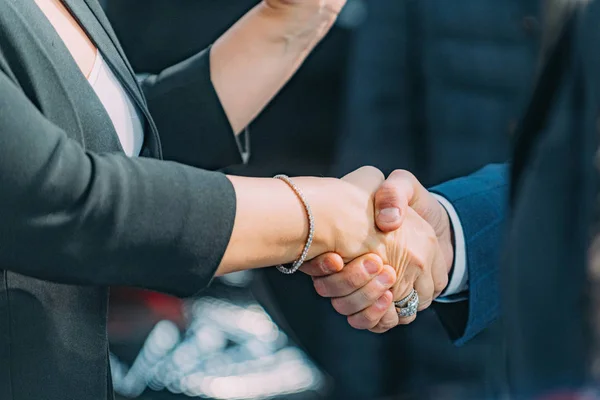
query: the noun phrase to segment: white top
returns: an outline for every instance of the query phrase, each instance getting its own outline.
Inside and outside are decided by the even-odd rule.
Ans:
[[[97,51],[96,59],[88,80],[107,112],[114,126],[124,152],[129,156],[139,156],[142,147],[144,138],[144,132],[142,120],[138,108],[135,106],[130,97],[121,84],[118,79],[104,60],[100,52]]]
[[[454,260],[453,271],[446,288],[439,298],[436,299],[437,302],[454,302],[468,299],[468,272],[466,256],[466,244],[463,229],[458,215],[452,204],[445,198],[436,194],[433,194],[440,203],[446,210],[449,216],[452,227],[454,231]]]

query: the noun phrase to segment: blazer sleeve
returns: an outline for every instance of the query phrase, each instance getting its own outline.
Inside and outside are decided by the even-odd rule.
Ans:
[[[0,201],[0,268],[40,279],[66,284],[89,285],[122,285],[135,286],[182,296],[193,295],[205,287],[211,280],[229,242],[235,216],[236,200],[234,189],[227,177],[219,172],[208,172],[175,163],[143,158],[129,158],[123,155],[86,152],[77,142],[68,138],[65,132],[47,120],[12,81],[0,71]]]
[[[247,129],[238,136],[234,133],[212,83],[210,73],[210,47],[196,55],[173,66],[168,68],[156,75],[148,75],[140,82],[150,111],[159,132],[164,159],[211,170],[221,169],[234,164],[246,163],[249,157],[249,134]]]
[[[442,322],[457,345],[464,344],[484,329],[498,317],[500,300],[499,287],[499,275],[500,253],[502,246],[503,223],[506,218],[506,206],[508,201],[509,175],[507,164],[493,164],[486,167],[471,175],[446,182],[429,190],[442,196],[451,202],[460,219],[465,238],[469,284],[468,301],[447,304],[441,303],[434,306]]]

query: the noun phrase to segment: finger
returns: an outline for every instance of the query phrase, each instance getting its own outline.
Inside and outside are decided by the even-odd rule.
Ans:
[[[420,268],[417,267],[410,263],[403,272],[402,275],[397,278],[397,281],[392,290],[394,297],[394,301],[398,301],[403,299],[411,293],[414,287],[414,283],[417,279],[423,272]]]
[[[371,332],[378,333],[384,333],[393,328],[397,326],[399,322],[398,314],[396,309],[393,303],[391,303],[386,311],[384,315],[379,322],[374,328],[370,329]]]
[[[300,267],[300,271],[304,272],[306,274],[315,277],[327,276],[341,271],[343,269],[344,265],[343,259],[336,253],[327,253],[307,262]]]
[[[396,281],[396,275],[394,269],[390,266],[385,266],[380,274],[369,282],[364,286],[356,291],[346,296],[332,299],[332,304],[335,310],[340,314],[348,316],[359,312],[373,305]]]
[[[354,260],[344,267],[340,272],[327,276],[314,278],[314,286],[318,294],[324,297],[341,297],[346,296],[356,291],[364,286],[380,273],[383,268],[383,263],[380,257],[374,254],[366,254]]]
[[[407,298],[412,292],[413,288],[416,290],[419,297],[419,305],[420,303],[420,293],[415,286],[416,282],[422,274],[421,273],[421,269],[411,264],[407,269],[407,275],[413,278],[405,279],[403,280],[402,285],[403,290],[395,293],[401,293],[401,296],[395,295],[394,298],[394,302],[399,301]],[[408,317],[400,317],[398,314],[398,310],[394,305],[394,310],[398,316],[397,324],[402,325],[407,325],[411,323],[416,319],[416,315]]]
[[[343,180],[363,189],[370,194],[375,192],[380,185],[385,181],[385,177],[382,172],[378,169],[374,167],[370,166],[364,166],[354,171],[347,175],[342,178]]]
[[[382,195],[375,197],[375,205],[376,211],[392,207],[398,207],[401,213],[401,221],[391,222],[387,222],[384,217],[381,222],[377,219],[377,224],[380,230],[387,232],[397,229],[401,224],[405,214],[403,211],[407,211],[403,207],[411,207],[424,219],[428,220],[428,215],[437,205],[437,201],[417,179],[413,174],[408,171],[402,170],[394,170],[388,177],[383,185]]]
[[[433,300],[434,292],[434,285],[432,277],[430,274],[421,274],[414,283],[414,287],[417,292],[419,296],[419,302],[418,311],[422,311],[430,306]]]
[[[377,227],[384,232],[390,232],[399,229],[401,225],[409,203],[412,198],[414,191],[412,180],[405,178],[403,174],[396,173],[395,175],[391,175],[376,191],[374,200],[376,220]]]
[[[361,330],[371,329],[376,326],[389,308],[392,303],[392,294],[390,291],[386,291],[376,302],[376,303],[364,310],[347,318],[348,322],[353,328]]]
[[[412,315],[414,316],[406,317],[399,317],[398,320],[398,325],[408,325],[415,321],[417,314]]]

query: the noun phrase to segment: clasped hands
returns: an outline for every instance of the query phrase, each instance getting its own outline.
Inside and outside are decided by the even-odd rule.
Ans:
[[[364,204],[368,224],[367,231],[359,232],[360,241],[353,239],[355,232],[340,232],[335,252],[320,255],[304,265],[301,270],[312,277],[317,294],[330,299],[335,310],[348,318],[349,325],[357,329],[367,329],[376,333],[382,333],[398,325],[411,323],[417,316],[399,317],[394,302],[404,298],[415,288],[420,298],[418,310],[426,309],[447,285],[449,272],[453,262],[452,234],[448,216],[444,208],[409,172],[396,170],[386,180],[378,168],[364,167],[346,176],[342,180],[356,187],[368,199]],[[365,215],[356,215],[348,226],[359,226]]]

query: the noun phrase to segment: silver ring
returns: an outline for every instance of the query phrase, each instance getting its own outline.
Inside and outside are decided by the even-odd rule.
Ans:
[[[394,303],[396,307],[398,314],[399,318],[404,318],[413,316],[417,313],[419,302],[419,297],[417,292],[414,288],[409,295],[401,300]]]
[[[398,301],[395,301],[394,303],[396,307],[401,308],[405,307],[409,300],[413,297],[416,292],[417,291],[413,288],[406,297]]]

